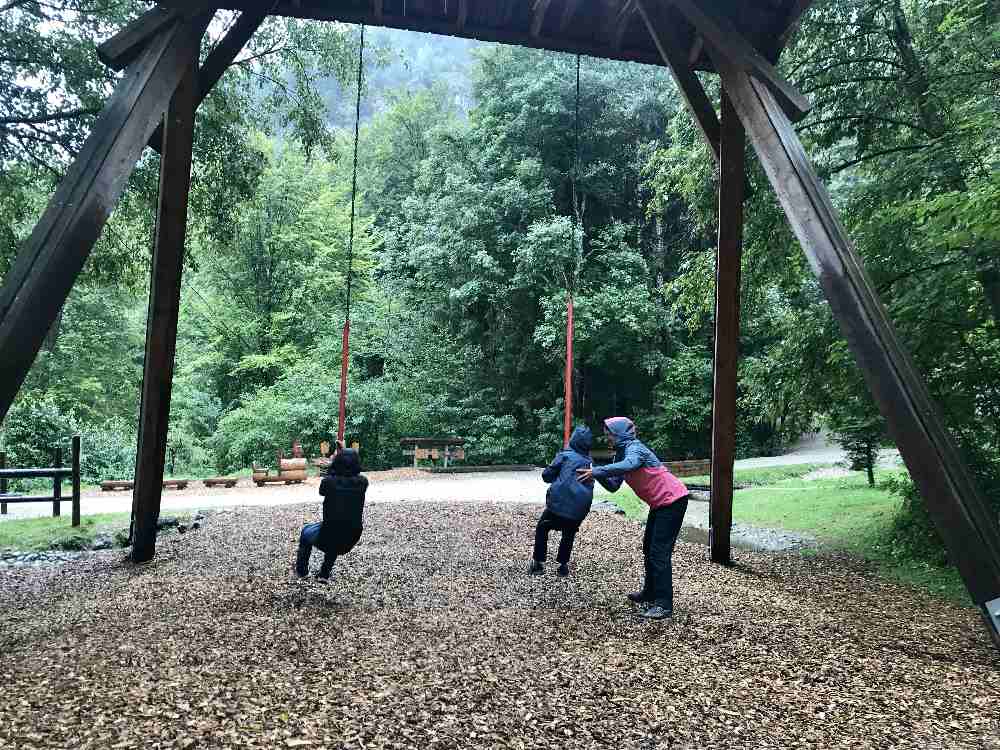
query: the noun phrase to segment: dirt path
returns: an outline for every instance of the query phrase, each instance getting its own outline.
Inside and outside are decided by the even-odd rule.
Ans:
[[[163,539],[155,562],[135,568],[110,551],[62,568],[0,570],[0,677],[4,685],[0,746],[20,750],[51,747],[264,748],[732,748],[789,747],[1000,748],[1000,662],[974,613],[912,592],[835,560],[746,552],[737,569],[710,565],[702,547],[680,542],[676,556],[676,618],[670,623],[639,621],[621,595],[635,586],[641,571],[640,526],[618,515],[594,513],[580,534],[570,579],[530,578],[523,572],[535,513],[524,505],[471,503],[375,504],[367,510],[365,537],[356,550],[339,561],[330,587],[292,581],[289,572],[297,531],[314,506],[228,509],[212,515],[201,530]]]

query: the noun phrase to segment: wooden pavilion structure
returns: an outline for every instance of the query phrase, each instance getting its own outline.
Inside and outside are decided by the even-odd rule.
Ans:
[[[103,62],[125,71],[79,156],[68,171],[0,289],[0,419],[6,413],[146,145],[161,152],[160,192],[152,267],[134,499],[134,561],[150,560],[154,553],[170,400],[190,174],[195,110],[268,14],[387,26],[668,67],[720,168],[712,456],[711,558],[720,563],[729,563],[735,435],[740,264],[742,240],[746,142],[751,143],[803,248],[906,463],[995,642],[1000,648],[1000,532],[879,300],[824,188],[811,166],[792,124],[809,110],[809,103],[773,67],[811,0],[164,0],[98,48]],[[199,59],[201,37],[218,8],[242,12],[205,61]],[[706,93],[695,71],[719,74],[723,94],[718,109]]]

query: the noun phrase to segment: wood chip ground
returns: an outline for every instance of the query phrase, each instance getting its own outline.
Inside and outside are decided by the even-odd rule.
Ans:
[[[976,614],[867,574],[848,561],[739,551],[740,566],[728,569],[709,564],[703,547],[681,542],[676,553],[677,617],[665,623],[641,622],[622,596],[639,581],[641,527],[620,516],[593,513],[579,534],[571,578],[529,577],[524,574],[537,508],[498,504],[375,505],[366,510],[366,535],[354,552],[338,561],[332,585],[295,581],[290,571],[298,529],[318,515],[317,505],[223,510],[199,531],[163,539],[154,563],[135,568],[113,551],[52,569],[0,570],[0,747],[7,748],[791,748],[1000,748],[1000,663]]]

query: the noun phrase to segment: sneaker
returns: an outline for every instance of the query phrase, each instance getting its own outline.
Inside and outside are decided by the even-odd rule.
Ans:
[[[666,609],[659,605],[654,604],[638,614],[645,619],[659,620],[672,617],[672,610]]]
[[[561,577],[569,577],[569,571],[568,564],[564,563],[559,566],[557,573]]]
[[[544,572],[544,564],[532,559],[529,564],[528,573],[530,575],[542,575]]]
[[[652,603],[652,601],[644,591],[639,591],[630,593],[625,596],[633,603],[641,605],[645,604],[648,605]]]

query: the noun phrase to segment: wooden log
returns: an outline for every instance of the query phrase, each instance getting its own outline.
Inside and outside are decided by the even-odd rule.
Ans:
[[[61,513],[61,478],[58,476],[53,476],[53,517],[60,517]],[[56,447],[54,453],[54,468],[61,468],[62,460],[62,452],[60,447]]]
[[[116,70],[122,70],[140,54],[153,36],[161,31],[166,26],[177,21],[180,15],[176,10],[154,7],[129,23],[120,31],[97,47],[97,54],[102,63]]]
[[[134,489],[134,482],[129,480],[105,480],[100,483],[100,489],[103,491],[130,490]]]
[[[767,175],[821,285],[905,463],[974,602],[979,605],[991,635],[1000,647],[1000,620],[989,612],[990,603],[1000,599],[1000,533],[985,501],[945,427],[937,409],[883,309],[821,181],[817,177],[790,122],[769,88],[751,78],[738,64],[711,50],[725,88],[747,131]]]
[[[145,562],[154,556],[161,497],[175,353],[191,169],[194,121],[196,107],[198,54],[195,48],[185,62],[185,73],[171,99],[164,123],[163,154],[160,167],[160,188],[155,243],[152,264],[136,468],[136,486],[133,499],[132,561]]]
[[[731,20],[719,14],[715,10],[699,0],[669,0],[670,5],[676,8],[691,23],[704,39],[714,62],[717,54],[725,54],[732,65],[754,76],[769,88],[791,121],[801,120],[811,109],[810,101],[782,77],[774,67],[737,29]]]
[[[718,162],[720,147],[720,123],[714,107],[692,67],[686,60],[677,33],[667,22],[661,6],[648,0],[638,0],[637,8],[653,40],[672,76],[687,106],[699,128],[714,157]]]
[[[266,10],[256,9],[244,10],[223,38],[211,51],[198,73],[199,88],[197,102],[198,107],[206,98],[239,53],[244,47],[267,15]],[[162,122],[149,139],[149,146],[159,153],[163,140]]]
[[[740,280],[743,228],[745,172],[745,131],[727,96],[722,92],[721,157],[718,208],[718,242],[716,266],[715,342],[713,368],[713,416],[709,529],[710,557],[712,561],[723,564],[731,563],[731,538],[736,427],[738,354],[740,319]]]
[[[105,223],[118,200],[139,157],[184,72],[184,65],[199,48],[199,43],[210,16],[205,15],[191,21],[171,25],[153,39],[126,72],[29,238],[22,246],[0,289],[0,420],[3,419]]]
[[[71,523],[74,528],[80,526],[81,518],[81,478],[80,474],[81,452],[81,437],[78,435],[72,438],[71,454],[72,484],[72,519]]]

